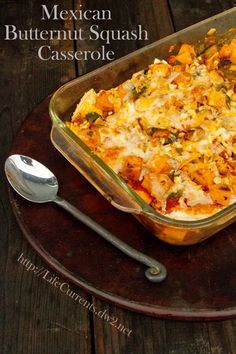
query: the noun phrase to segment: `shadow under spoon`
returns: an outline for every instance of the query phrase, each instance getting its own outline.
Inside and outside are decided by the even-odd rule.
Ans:
[[[145,275],[148,280],[152,282],[161,282],[167,277],[167,271],[164,265],[152,258],[134,249],[119,239],[111,233],[75,207],[57,195],[58,191],[58,182],[56,176],[46,167],[37,161],[29,157],[22,155],[16,154],[8,157],[5,163],[5,173],[10,184],[16,192],[29,201],[38,203],[53,202],[63,208],[70,213],[77,219],[93,230],[128,256],[149,267],[145,272]]]

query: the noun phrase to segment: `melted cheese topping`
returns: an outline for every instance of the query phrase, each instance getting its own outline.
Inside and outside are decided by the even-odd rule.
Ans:
[[[172,218],[189,220],[205,218],[233,203],[236,195],[236,88],[235,81],[227,79],[220,68],[221,60],[226,59],[218,48],[210,55],[197,56],[193,46],[183,44],[177,56],[169,58],[168,62],[156,59],[147,69],[134,74],[131,78],[119,86],[106,91],[102,90],[97,93],[92,89],[85,94],[78,105],[68,126],[146,201],[161,213]]]

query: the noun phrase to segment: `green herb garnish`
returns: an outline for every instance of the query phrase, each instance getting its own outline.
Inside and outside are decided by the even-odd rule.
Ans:
[[[171,192],[168,196],[168,198],[173,199],[181,197],[183,194],[183,190],[179,190],[176,192]]]
[[[224,89],[225,83],[223,82],[219,84],[215,84],[214,86],[216,90],[216,91],[220,91],[223,87]]]
[[[164,143],[162,144],[166,145],[174,142],[177,141],[178,137],[178,133],[175,133],[170,131],[166,129],[154,127],[151,127],[147,129],[147,134],[152,137],[156,132],[159,138],[164,138]]]
[[[156,131],[161,130],[159,128],[155,127],[151,127],[146,130],[148,131],[146,131],[149,136],[152,136]]]
[[[173,62],[174,67],[176,65],[181,65],[182,63],[180,61],[176,60]]]
[[[179,152],[177,153],[181,155],[183,152],[184,151],[183,148],[176,148],[176,151]]]
[[[229,109],[230,107],[231,101],[230,97],[226,94],[226,104],[228,107]]]
[[[198,70],[193,74],[194,79],[195,78],[199,76],[201,76],[201,72],[202,71]]]
[[[91,130],[90,129],[87,133],[88,136],[92,137],[93,135],[93,131]]]
[[[99,118],[101,118],[101,115],[96,112],[89,112],[91,113],[87,113],[85,117],[90,123],[96,122],[95,121]]]
[[[143,86],[138,92],[136,87],[135,86],[132,90],[132,92],[133,98],[136,100],[137,99],[146,91],[147,87],[145,86]]]
[[[164,145],[170,144],[178,140],[178,135],[179,134],[170,132],[170,135],[167,137],[165,139]]]

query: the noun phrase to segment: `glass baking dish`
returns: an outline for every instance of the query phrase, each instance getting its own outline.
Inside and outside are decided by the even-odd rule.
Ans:
[[[235,26],[236,20],[236,7],[231,9],[178,32],[145,47],[79,78],[73,80],[59,88],[51,98],[49,110],[52,121],[51,140],[53,144],[70,163],[77,168],[82,175],[114,206],[121,210],[132,214],[148,229],[161,240],[176,245],[188,245],[201,242],[236,220],[236,202],[213,215],[200,220],[186,221],[172,219],[160,214],[147,204],[107,165],[95,154],[66,126],[65,121],[69,120],[78,102],[85,92],[92,88],[97,91],[114,87],[128,79],[134,73],[145,68],[157,58],[165,59],[168,54],[168,48],[172,45],[184,42],[195,43],[203,37],[212,26],[222,33]]]

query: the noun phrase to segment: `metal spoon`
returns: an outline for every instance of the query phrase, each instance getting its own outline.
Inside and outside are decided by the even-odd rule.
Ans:
[[[134,249],[119,239],[76,208],[58,196],[57,197],[58,187],[58,181],[54,174],[47,168],[36,160],[26,156],[16,154],[8,157],[5,163],[5,171],[7,178],[13,189],[26,199],[32,202],[40,203],[49,202],[54,202],[72,214],[76,218],[92,229],[105,239],[127,255],[149,267],[145,272],[145,275],[148,280],[152,282],[161,282],[166,278],[167,274],[166,268],[162,264],[148,256]]]

